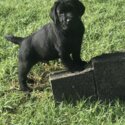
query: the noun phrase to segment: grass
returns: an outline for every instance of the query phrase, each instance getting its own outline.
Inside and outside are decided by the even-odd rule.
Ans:
[[[28,94],[18,91],[18,85],[17,72],[18,62],[17,58],[18,52],[18,46],[12,44],[6,41],[3,37],[6,34],[13,34],[19,36],[26,36],[37,30],[40,27],[50,21],[49,12],[54,0],[31,0],[13,0],[1,0],[0,3],[0,125],[125,125],[125,103],[118,100],[114,101],[113,104],[104,102],[100,104],[100,101],[90,102],[88,98],[88,100],[84,99],[78,102],[76,106],[72,106],[71,104],[62,103],[57,107],[55,107],[54,100],[52,94],[51,88],[48,81],[48,73],[55,70],[62,69],[63,67],[59,61],[53,61],[48,64],[50,65],[38,63],[32,70],[29,76],[35,80],[33,87],[37,89],[32,92],[33,93]],[[84,22],[86,29],[84,39],[84,43],[81,50],[81,55],[82,59],[88,61],[92,58],[103,53],[109,53],[117,51],[125,51],[125,0],[80,0],[85,4],[86,8],[86,12],[82,19]],[[38,91],[40,87],[42,91]]]

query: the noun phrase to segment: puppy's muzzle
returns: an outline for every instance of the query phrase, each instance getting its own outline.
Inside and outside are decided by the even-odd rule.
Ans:
[[[63,29],[63,30],[67,30],[71,28],[73,23],[73,19],[69,18],[67,18],[65,19],[64,17],[62,25]]]

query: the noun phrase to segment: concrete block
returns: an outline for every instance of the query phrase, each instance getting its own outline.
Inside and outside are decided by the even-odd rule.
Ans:
[[[113,54],[107,54],[97,57],[92,60],[92,62],[94,69],[94,76],[95,82],[97,89],[98,97],[103,100],[106,99],[110,100],[118,98],[121,99],[125,99],[125,53],[115,53]]]
[[[54,98],[56,102],[60,102],[65,100],[69,101],[73,101],[73,102],[78,100],[84,97],[88,97],[96,95],[95,94],[95,87],[93,77],[93,68],[89,68],[85,70],[84,71],[71,73],[71,72],[64,71],[53,73],[50,75],[50,80],[52,87]]]

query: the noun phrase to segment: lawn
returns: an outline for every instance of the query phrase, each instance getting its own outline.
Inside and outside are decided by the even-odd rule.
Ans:
[[[48,78],[49,73],[56,70],[62,69],[63,67],[60,61],[52,61],[48,64],[44,64],[40,63],[35,66],[32,70],[29,75],[30,78],[34,79],[35,83],[30,86],[34,88],[34,91],[28,94],[23,92],[19,91],[18,80],[18,61],[17,56],[19,47],[9,42],[4,39],[4,35],[9,34],[13,34],[19,36],[26,36],[32,33],[51,20],[49,16],[50,9],[53,4],[54,0],[31,0],[12,0],[0,0],[0,125],[125,125],[125,103],[115,99],[112,103],[100,102],[99,100],[92,102],[89,101],[89,99],[84,99],[80,101],[74,106],[72,104],[62,103],[59,106],[55,107],[54,101],[53,97],[52,92]],[[86,8],[85,14],[82,18],[85,25],[86,30],[81,50],[81,58],[87,61],[94,57],[103,53],[109,53],[119,51],[125,51],[125,0],[81,0],[84,4]]]

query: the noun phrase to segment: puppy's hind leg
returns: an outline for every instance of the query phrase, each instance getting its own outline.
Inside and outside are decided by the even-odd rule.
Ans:
[[[26,82],[27,82],[27,74],[28,74],[30,70],[33,66],[35,63],[31,61],[27,60],[23,61],[25,60],[19,60],[19,79],[20,89],[23,91],[31,91]]]

